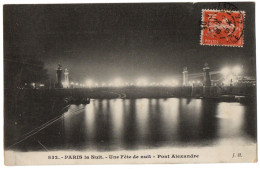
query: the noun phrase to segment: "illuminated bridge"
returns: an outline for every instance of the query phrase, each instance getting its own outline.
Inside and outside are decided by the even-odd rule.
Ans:
[[[256,92],[256,83],[255,79],[242,75],[242,67],[238,66],[231,68],[225,68],[220,71],[210,71],[209,65],[205,64],[201,73],[188,73],[187,67],[184,67],[182,75],[171,79],[166,79],[159,82],[150,82],[145,78],[140,78],[133,82],[126,82],[119,78],[114,79],[113,81],[99,84],[90,79],[87,79],[85,83],[73,82],[69,82],[69,73],[66,68],[64,73],[65,77],[63,82],[61,65],[60,64],[56,70],[56,81],[55,88],[36,88],[40,90],[37,90],[30,91],[25,89],[26,93],[31,92],[38,97],[45,95],[49,97],[54,97],[62,99],[75,98],[105,99],[113,99],[118,98],[122,99],[147,98],[169,98],[173,97],[200,98],[227,99],[229,101],[236,101],[236,98],[249,97],[255,98]],[[215,80],[211,80],[213,76]]]

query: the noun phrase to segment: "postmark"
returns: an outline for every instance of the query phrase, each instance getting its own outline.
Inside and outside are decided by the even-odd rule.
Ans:
[[[202,11],[201,33],[200,43],[201,45],[218,46],[239,47],[243,47],[244,43],[244,27],[245,15],[245,11],[220,10],[216,10],[204,9]]]

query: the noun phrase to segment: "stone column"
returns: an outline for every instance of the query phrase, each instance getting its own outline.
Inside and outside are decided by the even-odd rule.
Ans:
[[[188,72],[187,67],[184,67],[183,70],[183,86],[188,86]]]
[[[56,70],[56,81],[55,88],[62,88],[63,87],[62,84],[62,68],[60,67],[63,67],[59,64],[57,69]]]
[[[203,93],[204,97],[211,97],[211,82],[210,73],[210,69],[207,63],[205,63],[205,65],[203,69]]]
[[[211,86],[211,80],[210,73],[210,69],[207,63],[205,63],[205,65],[203,69],[203,85],[206,86]]]
[[[66,88],[69,88],[70,84],[69,83],[69,73],[67,67],[64,71],[64,78],[65,78],[64,82],[64,86],[62,87]]]

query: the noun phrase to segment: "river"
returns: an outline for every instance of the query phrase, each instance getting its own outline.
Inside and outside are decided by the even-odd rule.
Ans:
[[[197,99],[171,98],[167,99],[121,99],[99,100],[91,100],[90,104],[86,105],[70,105],[66,111],[60,116],[46,123],[32,132],[26,135],[25,139],[18,142],[12,148],[22,151],[62,150],[76,150],[80,151],[91,150],[99,151],[128,150],[144,149],[164,147],[189,147],[211,146],[220,144],[231,143],[240,145],[245,144],[256,143],[256,107],[254,103],[245,105],[240,103],[217,102],[209,100]]]

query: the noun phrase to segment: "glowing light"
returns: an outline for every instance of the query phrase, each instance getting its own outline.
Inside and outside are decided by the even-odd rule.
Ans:
[[[237,79],[236,80],[236,76],[230,75],[228,76],[223,80],[223,84],[226,85],[230,85],[234,83]]]
[[[241,74],[242,70],[242,67],[240,66],[236,66],[231,69],[232,68],[223,68],[222,71],[221,71],[224,76],[223,83],[225,85],[233,85],[235,81],[236,83],[238,80],[238,75]]]
[[[64,87],[65,85],[66,87],[67,83],[63,81],[62,84]]]
[[[113,86],[118,87],[119,87],[123,86],[123,83],[121,79],[120,78],[116,78],[113,83]]]
[[[176,79],[172,79],[171,82],[171,86],[177,86],[178,85],[178,81]]]
[[[139,78],[136,83],[137,86],[147,86],[148,84],[148,80],[145,78]]]
[[[162,86],[166,86],[168,84],[166,82],[162,82],[161,85]]]
[[[71,85],[74,85],[74,82],[71,82]]]
[[[75,83],[76,87],[78,84],[79,83]]]
[[[221,73],[225,76],[229,75],[231,73],[230,69],[226,67],[227,68],[223,68],[221,71]]]
[[[151,85],[149,86],[155,86],[156,85],[155,82],[153,82],[149,84]]]
[[[167,79],[163,81],[160,85],[165,86],[177,86],[178,85],[178,81],[175,79]]]
[[[90,79],[88,79],[88,81],[87,79],[85,83],[87,87],[92,87],[94,84],[92,80]]]
[[[170,86],[170,80],[166,79],[168,80],[164,80],[162,83],[163,86]]]
[[[242,71],[241,67],[239,66],[235,66],[232,70],[232,71],[235,75],[239,75]]]

